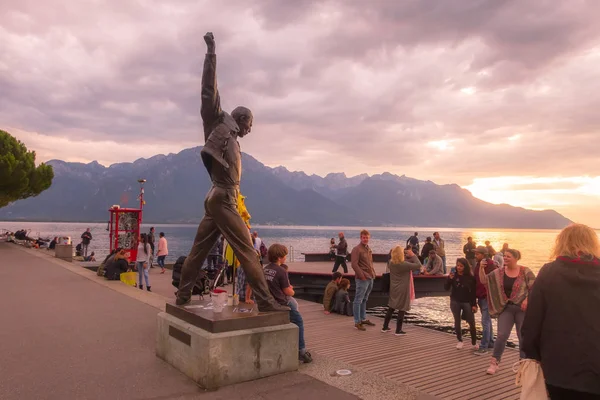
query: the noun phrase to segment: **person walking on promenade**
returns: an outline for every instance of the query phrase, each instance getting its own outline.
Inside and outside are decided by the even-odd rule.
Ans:
[[[370,233],[364,228],[360,233],[360,244],[354,247],[351,253],[351,265],[355,273],[355,283],[356,287],[353,305],[353,309],[355,328],[361,331],[366,331],[365,325],[370,326],[375,326],[375,324],[366,318],[366,308],[369,296],[373,287],[373,283],[376,275],[373,265],[373,261],[372,252],[368,244],[370,239]]]
[[[439,232],[434,232],[434,236],[433,245],[437,255],[442,259],[443,267],[443,274],[447,274],[446,259],[445,246],[445,242],[440,236]]]
[[[148,242],[147,234],[142,233],[139,238],[137,251],[136,266],[138,270],[139,280],[139,284],[138,286],[140,290],[143,290],[143,277],[146,284],[147,291],[151,292],[151,287],[149,279],[149,267],[151,251],[151,248]]]
[[[468,237],[467,242],[463,247],[463,252],[472,269],[474,269],[476,265],[477,262],[475,258],[475,254],[476,244],[473,240],[472,237]]]
[[[459,258],[456,263],[455,272],[451,271],[444,286],[447,291],[451,289],[450,302],[450,306],[454,320],[456,334],[458,342],[456,346],[458,350],[463,348],[461,321],[461,314],[468,323],[471,337],[471,344],[474,349],[476,346],[476,335],[475,318],[473,314],[477,312],[476,297],[476,281],[471,272],[471,263],[465,258]]]
[[[81,241],[82,247],[82,256],[87,256],[88,247],[91,242],[92,238],[92,235],[90,229],[91,228],[87,228],[85,232],[81,235],[82,243]]]
[[[595,231],[589,227],[581,224],[573,224],[562,230],[557,237],[552,256],[555,260],[543,266],[530,293],[525,317],[522,329],[522,350],[527,358],[539,361],[543,371],[549,396],[553,400],[582,399],[600,399],[600,346],[598,342],[600,334],[600,319],[597,314],[600,307],[600,242]]]
[[[158,264],[161,268],[161,274],[165,274],[165,259],[168,254],[168,243],[166,238],[164,232],[160,232],[159,234],[159,238],[157,254],[157,262]]]
[[[476,280],[476,295],[477,301],[481,314],[482,336],[479,348],[474,354],[479,355],[484,355],[488,354],[488,350],[494,346],[493,335],[494,337],[492,322],[488,306],[488,297],[486,287],[481,281],[479,275],[480,268],[482,268],[482,262],[486,260],[484,271],[486,275],[490,273],[497,268],[491,259],[488,258],[488,252],[486,246],[479,246],[475,249],[476,265],[473,274]]]
[[[339,238],[339,243],[335,246],[336,256],[334,266],[332,271],[333,273],[337,272],[341,264],[344,271],[344,275],[348,273],[348,269],[346,264],[347,250],[348,246],[343,232],[339,232],[338,236]]]
[[[406,312],[410,310],[411,302],[414,297],[414,288],[412,271],[417,271],[423,266],[409,245],[408,249],[404,250],[401,246],[394,247],[391,252],[391,259],[388,264],[388,268],[390,272],[390,288],[388,304],[388,309],[385,316],[382,332],[390,332],[389,324],[395,310],[398,311],[395,335],[399,336],[407,334],[402,329],[403,322]]]
[[[489,260],[482,260],[479,272],[480,281],[486,286],[488,298],[488,304],[490,315],[498,318],[498,332],[493,351],[491,363],[486,373],[492,375],[496,373],[511,330],[515,324],[520,346],[522,341],[522,326],[528,304],[528,296],[534,284],[535,274],[528,268],[517,264],[521,257],[519,250],[507,249],[504,255],[504,267],[498,268],[486,275],[485,268]],[[521,359],[526,357],[521,349]]]

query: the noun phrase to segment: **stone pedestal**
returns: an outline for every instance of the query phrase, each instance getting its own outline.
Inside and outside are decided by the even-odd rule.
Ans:
[[[55,257],[66,261],[72,262],[73,256],[73,249],[72,244],[65,245],[61,244],[57,244],[55,248]]]
[[[298,366],[298,327],[290,323],[288,312],[258,313],[255,306],[242,304],[238,306],[228,306],[220,313],[214,313],[210,306],[210,300],[194,302],[184,308],[168,303],[165,312],[159,312],[156,355],[192,379],[205,389],[213,390],[228,385],[297,370]],[[238,312],[242,309],[248,310],[254,308],[253,312]]]

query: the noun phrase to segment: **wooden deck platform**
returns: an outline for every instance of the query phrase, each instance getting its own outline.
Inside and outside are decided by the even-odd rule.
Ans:
[[[449,400],[458,399],[519,399],[520,389],[515,386],[515,375],[512,371],[512,366],[519,358],[519,352],[508,347],[504,353],[500,369],[495,376],[486,376],[485,371],[489,365],[491,356],[477,356],[469,349],[456,350],[456,336],[425,328],[404,324],[407,336],[395,337],[392,332],[382,333],[383,319],[371,317],[376,326],[368,328],[366,332],[355,330],[352,317],[323,314],[322,305],[301,300],[298,300],[304,321],[307,348],[315,353],[336,359],[359,368],[411,386],[436,397]],[[470,336],[464,338],[465,344],[470,343]],[[395,320],[389,326],[395,330]]]
[[[299,272],[322,273],[331,274],[334,262],[320,261],[312,261],[308,262],[290,262],[286,263],[288,266],[290,272]],[[386,263],[379,263],[375,262],[374,267],[377,275],[379,276],[385,272],[386,268]],[[347,262],[348,270],[348,275],[354,275],[354,272],[349,262]],[[341,266],[338,271],[344,274],[344,272]]]

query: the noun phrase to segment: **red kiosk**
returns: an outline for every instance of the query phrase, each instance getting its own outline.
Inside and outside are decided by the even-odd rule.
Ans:
[[[140,233],[140,229],[142,221],[143,207],[145,203],[144,198],[144,187],[145,179],[139,179],[140,187],[140,192],[138,199],[140,202],[140,206],[138,209],[132,208],[122,208],[118,205],[114,205],[108,210],[110,214],[109,231],[110,251],[119,248],[126,249],[129,262],[135,262],[137,255],[137,250],[138,240]]]

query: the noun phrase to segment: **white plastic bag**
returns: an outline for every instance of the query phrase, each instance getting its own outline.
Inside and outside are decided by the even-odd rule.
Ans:
[[[521,387],[521,391],[520,400],[548,400],[544,376],[541,366],[536,360],[530,359],[525,359],[513,364],[513,371],[517,373],[515,382],[516,386]]]

